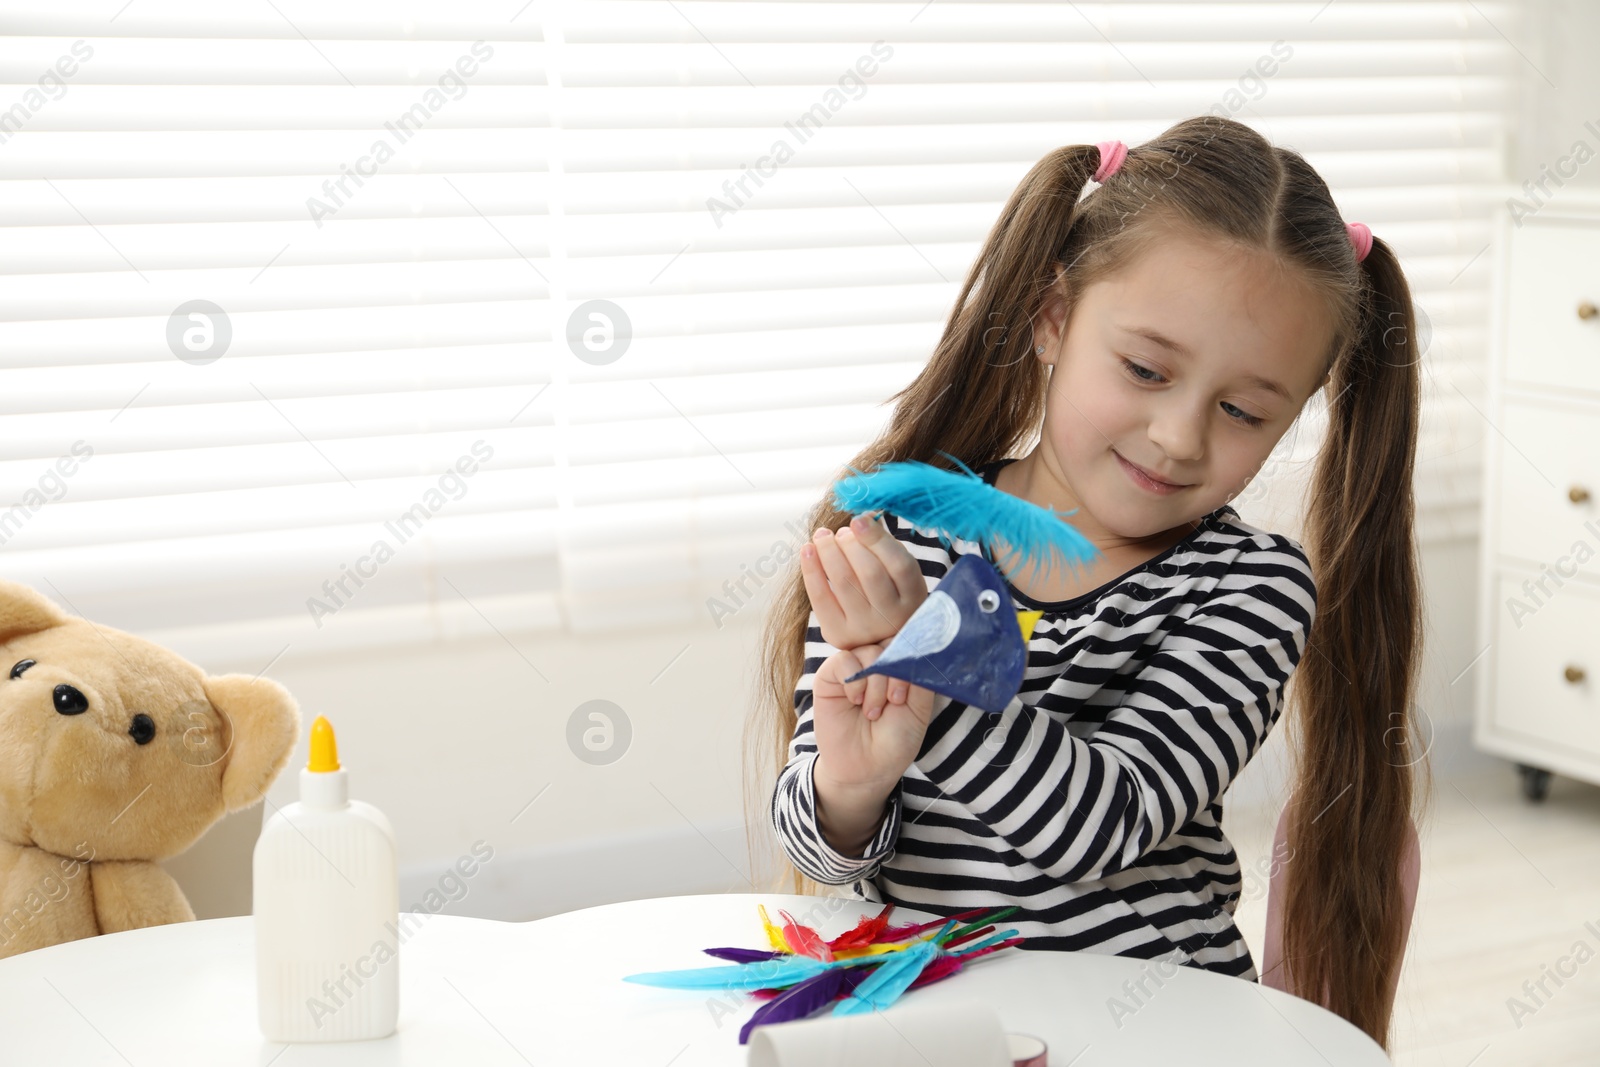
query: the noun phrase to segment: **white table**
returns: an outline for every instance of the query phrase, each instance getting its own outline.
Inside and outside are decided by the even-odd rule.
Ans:
[[[400,948],[401,1004],[398,1031],[382,1041],[283,1045],[265,1041],[256,1024],[253,921],[249,916],[184,923],[89,938],[0,960],[0,1058],[6,1065],[311,1067],[315,1065],[624,1065],[642,1067],[745,1064],[747,1048],[736,1037],[757,1002],[744,994],[719,995],[623,983],[623,974],[723,964],[700,950],[713,946],[765,947],[756,905],[763,902],[775,922],[782,907],[831,938],[880,906],[846,899],[779,895],[728,894],[672,897],[605,905],[521,924],[424,914]],[[974,962],[956,976],[904,995],[924,1003],[978,999],[994,1006],[1007,1030],[1032,1033],[1048,1041],[1051,1067],[1159,1064],[1296,1067],[1363,1067],[1390,1063],[1379,1047],[1357,1028],[1313,1004],[1260,985],[1184,966],[1168,978],[1144,960],[1087,953],[1025,952],[1012,948]],[[1107,1003],[1114,996],[1133,1006],[1123,983],[1142,979],[1150,995],[1132,1016],[1115,1019]],[[897,906],[890,918],[896,924],[934,918]]]

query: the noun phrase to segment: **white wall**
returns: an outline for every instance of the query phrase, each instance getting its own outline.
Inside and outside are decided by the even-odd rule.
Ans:
[[[1541,166],[1555,168],[1562,158],[1571,155],[1576,141],[1585,141],[1591,153],[1600,153],[1600,63],[1596,63],[1596,48],[1600,43],[1600,7],[1589,0],[1529,0],[1526,6],[1530,14],[1528,39],[1516,42],[1524,57],[1521,67],[1523,89],[1519,135],[1511,150],[1513,185],[1541,177]],[[1557,190],[1569,186],[1600,187],[1600,159],[1592,159],[1559,186],[1552,182],[1548,187]]]
[[[518,651],[499,638],[335,656],[284,657],[270,671],[297,696],[308,721],[321,712],[334,722],[354,795],[380,806],[394,822],[399,838],[404,908],[449,877],[445,872],[481,838],[495,849],[495,857],[466,882],[465,896],[446,910],[516,920],[644,894],[748,889],[740,798],[739,733],[753,686],[756,631],[763,600],[724,625],[631,632],[620,604],[617,635],[601,643],[512,632]],[[1574,140],[1600,143],[1584,122],[1600,123],[1600,64],[1593,63],[1593,43],[1600,40],[1600,5],[1541,0],[1531,5],[1531,35],[1517,44],[1526,55],[1523,136],[1507,148],[1514,186],[1571,151]],[[1476,541],[1426,543],[1421,551],[1428,622],[1419,696],[1424,736],[1436,776],[1498,763],[1471,746]],[[605,767],[582,763],[566,744],[567,719],[578,705],[595,697],[614,701],[628,714],[634,733],[625,757]],[[1277,803],[1284,793],[1284,734],[1279,730],[1231,789],[1229,804]],[[1239,508],[1245,519],[1296,535],[1290,484],[1258,503]],[[269,797],[278,806],[295,798],[294,768],[305,762],[304,745]],[[234,850],[226,868],[238,876],[229,899],[248,901],[248,875]],[[1569,182],[1600,186],[1600,163],[1591,163]],[[258,671],[260,664],[206,663],[211,671]]]
[[[320,713],[333,723],[354,796],[379,806],[397,829],[404,909],[481,839],[494,849],[494,857],[466,882],[468,892],[450,912],[522,919],[655,892],[746,891],[737,759],[748,678],[754,663],[756,608],[752,605],[718,630],[707,621],[695,628],[630,633],[624,604],[619,606],[617,635],[603,642],[521,633],[442,646],[280,659],[270,673],[297,697],[306,727]],[[619,760],[606,765],[586,764],[568,746],[568,720],[579,705],[597,698],[617,704],[631,723],[632,736]],[[304,740],[268,797],[279,807],[297,797],[296,772],[308,756]],[[260,669],[246,664],[206,664],[211,671]]]

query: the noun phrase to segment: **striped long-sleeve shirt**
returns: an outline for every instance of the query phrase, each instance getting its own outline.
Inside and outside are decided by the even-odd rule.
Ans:
[[[1223,504],[1174,546],[1091,592],[1057,603],[1036,602],[1007,583],[1019,610],[1043,610],[1030,638],[1025,678],[1018,696],[997,716],[938,695],[921,750],[888,799],[883,820],[862,856],[843,856],[818,831],[812,770],[817,754],[811,714],[815,672],[837,650],[823,640],[814,611],[806,635],[804,670],[794,695],[798,721],[772,797],[771,818],[782,848],[801,871],[823,884],[845,886],[860,899],[946,914],[978,907],[1019,905],[1007,924],[1028,939],[1022,949],[1079,950],[1164,960],[1257,980],[1255,964],[1233,917],[1242,886],[1238,855],[1222,833],[1222,795],[1279,719],[1285,685],[1300,660],[1315,612],[1316,592],[1309,560],[1297,541],[1250,526]],[[886,527],[915,556],[931,591],[955,559],[935,535],[886,514]],[[980,544],[953,539],[955,553],[992,555]],[[991,485],[1002,460],[981,471]]]

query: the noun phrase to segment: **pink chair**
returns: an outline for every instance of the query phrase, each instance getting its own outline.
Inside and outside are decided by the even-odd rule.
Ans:
[[[1311,1000],[1298,991],[1289,987],[1282,966],[1282,902],[1284,890],[1282,883],[1283,864],[1274,864],[1270,876],[1265,938],[1260,973],[1262,984]],[[1414,825],[1408,827],[1407,844],[1402,856],[1402,885],[1405,933],[1408,937],[1420,873],[1420,848]],[[1285,803],[1276,826],[1271,856],[1276,857],[1286,852],[1288,817],[1291,805]],[[1398,967],[1389,988],[1389,998],[1392,1005],[1397,989],[1399,973]],[[1318,1003],[1327,1008],[1328,995],[1325,987],[1323,996]]]

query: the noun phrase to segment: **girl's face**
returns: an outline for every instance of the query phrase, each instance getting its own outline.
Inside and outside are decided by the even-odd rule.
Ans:
[[[1082,510],[1069,521],[1099,544],[1136,541],[1189,525],[1243,490],[1325,377],[1323,366],[1333,326],[1309,284],[1265,254],[1180,230],[1085,290],[1063,329],[1058,302],[1037,323],[1034,342],[1046,348],[1040,359],[1053,366],[1041,439],[1026,475],[1036,497]],[[1136,467],[1167,484],[1154,486]]]

